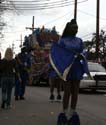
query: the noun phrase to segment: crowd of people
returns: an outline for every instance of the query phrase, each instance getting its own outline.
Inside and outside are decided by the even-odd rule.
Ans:
[[[13,50],[11,48],[7,48],[5,52],[4,58],[0,60],[0,78],[2,97],[2,101],[1,108],[3,109],[12,107],[11,106],[11,96],[13,87],[15,86],[15,90],[14,97],[15,95],[15,100],[19,100],[17,99],[23,100],[25,99],[24,94],[25,96],[25,88],[27,84],[28,76],[28,69],[30,69],[31,64],[30,57],[28,51],[27,52],[25,47],[23,48],[22,48],[20,53],[15,56],[17,57],[13,58]]]
[[[1,59],[0,60],[0,81],[2,97],[1,104],[1,108],[3,109],[8,108],[6,109],[11,108],[11,101],[12,91],[14,87],[14,98],[16,101],[19,100],[23,100],[25,99],[25,95],[26,85],[28,85],[30,84],[31,68],[33,67],[32,64],[36,62],[36,63],[40,63],[36,61],[38,60],[32,60],[32,53],[33,49],[31,48],[29,49],[25,47],[23,47],[22,49],[21,47],[21,52],[14,56],[13,55],[13,50],[10,48],[8,48],[6,49],[4,57]],[[51,96],[54,96],[54,92],[55,86],[57,89],[57,99],[60,100],[61,100],[61,96],[60,93],[61,89],[60,84],[54,84],[54,80],[53,82],[52,77],[54,77],[53,68],[49,67],[50,66],[49,61],[47,54],[43,54],[45,59],[45,65],[44,65],[42,70],[48,78],[48,80],[50,83],[50,100],[52,101],[55,99]],[[1,58],[1,54],[0,52],[0,56]],[[34,70],[36,70],[35,68]],[[52,72],[51,70],[52,68]],[[56,78],[57,80],[57,77]]]
[[[55,99],[55,95],[54,90],[56,86],[57,90],[57,95],[56,100],[61,100],[62,99],[61,94],[61,88],[63,87],[64,94],[63,95],[63,108],[61,114],[60,112],[58,116],[57,123],[59,125],[67,124],[72,124],[74,118],[79,125],[80,123],[78,115],[76,109],[78,98],[78,96],[80,81],[82,78],[84,73],[86,73],[90,76],[86,60],[82,53],[83,51],[83,43],[81,38],[76,37],[76,35],[78,31],[78,27],[77,23],[75,19],[72,19],[71,21],[67,23],[62,35],[58,42],[53,45],[50,50],[49,56],[49,60],[47,60],[46,69],[47,69],[50,87],[50,100],[54,100]],[[17,57],[13,58],[13,52],[11,48],[7,48],[5,54],[4,58],[0,60],[0,73],[1,73],[0,77],[2,94],[2,102],[1,107],[2,109],[9,108],[10,108],[11,104],[11,95],[13,86],[15,86],[15,90],[14,97],[15,95],[15,100],[24,100],[25,98],[25,90],[29,76],[28,78],[28,72],[31,67],[31,57],[30,59],[31,50],[26,50],[25,46],[24,48],[23,46],[20,53],[15,56]],[[71,104],[70,101],[70,96],[71,98]]]

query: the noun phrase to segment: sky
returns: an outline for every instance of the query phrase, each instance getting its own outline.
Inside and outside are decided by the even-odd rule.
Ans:
[[[7,11],[2,15],[4,19],[8,26],[4,27],[3,35],[4,33],[4,39],[2,39],[0,44],[0,48],[3,54],[7,47],[11,47],[13,43],[15,47],[15,51],[17,54],[20,50],[19,46],[20,44],[21,37],[22,35],[22,40],[24,40],[24,36],[27,35],[27,36],[32,33],[32,31],[28,29],[25,28],[28,27],[32,27],[32,17],[34,16],[35,19],[34,24],[36,28],[39,27],[45,26],[45,28],[50,28],[50,29],[54,26],[56,26],[56,29],[59,33],[61,35],[65,26],[66,23],[71,20],[74,16],[74,4],[68,6],[55,8],[50,9],[38,10],[24,10],[26,11],[21,10],[17,10],[17,13],[12,11]],[[87,0],[87,1],[80,3],[78,3],[77,12],[77,19],[78,25],[79,27],[77,36],[81,37],[84,40],[89,40],[92,38],[92,34],[96,32],[96,1],[98,0]],[[100,0],[100,29],[106,30],[106,13],[105,15],[106,9],[105,11],[106,0]],[[57,0],[52,0],[50,1],[56,2]],[[78,0],[78,2],[84,1],[82,0]],[[31,0],[27,0],[29,1]],[[59,1],[61,0],[58,0]]]

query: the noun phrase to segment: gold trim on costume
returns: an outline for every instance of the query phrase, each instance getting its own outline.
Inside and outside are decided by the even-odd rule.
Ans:
[[[50,52],[49,55],[50,62],[52,66],[58,75],[62,80],[67,81],[66,79],[70,69],[71,69],[72,65],[71,63],[64,71],[62,75],[56,67],[55,64],[54,65]]]

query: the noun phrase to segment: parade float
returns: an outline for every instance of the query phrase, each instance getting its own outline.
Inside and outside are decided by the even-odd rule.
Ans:
[[[33,32],[33,33],[28,36],[25,36],[23,46],[26,46],[28,48],[32,48],[33,51],[31,52],[33,53],[32,56],[32,66],[30,72],[30,82],[31,86],[33,83],[33,85],[38,84],[43,81],[43,82],[46,81],[47,83],[47,76],[45,72],[45,69],[44,69],[48,62],[49,61],[48,56],[50,48],[53,43],[58,41],[60,36],[58,32],[56,31],[55,26],[51,29],[45,28],[44,26],[41,28],[36,28]]]

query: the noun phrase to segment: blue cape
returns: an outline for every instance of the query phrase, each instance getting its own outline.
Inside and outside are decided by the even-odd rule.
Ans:
[[[56,44],[56,43],[52,45],[49,56],[50,62],[52,66],[58,75],[59,77],[65,81],[67,81],[67,76],[68,76],[70,71],[73,64],[77,58],[75,52],[72,52],[72,51],[65,48],[59,44]],[[81,64],[83,68],[82,67],[83,71],[82,71],[83,73],[81,74],[86,73],[88,74],[89,72],[87,62],[84,56],[82,54]]]

